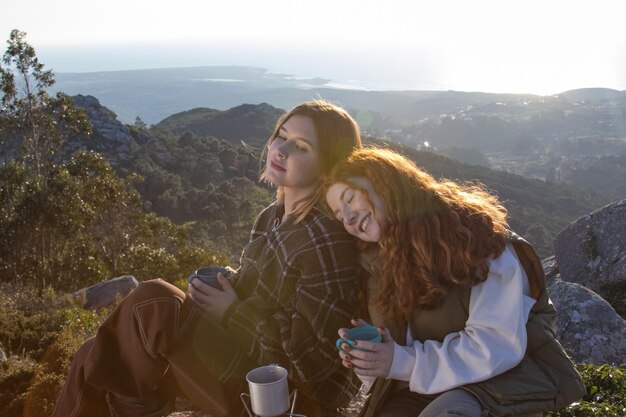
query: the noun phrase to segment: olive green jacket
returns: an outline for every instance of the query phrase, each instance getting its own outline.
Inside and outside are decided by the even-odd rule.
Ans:
[[[541,262],[531,245],[520,237],[512,233],[510,240],[528,277],[532,295],[537,301],[531,310],[526,327],[528,338],[526,353],[521,362],[513,368],[484,382],[466,385],[461,388],[471,391],[492,416],[505,416],[560,409],[583,396],[586,391],[581,378],[571,361],[555,337],[554,326],[556,311],[548,297]],[[448,333],[462,331],[469,316],[469,304],[471,288],[458,288],[448,294],[435,309],[416,309],[408,322],[401,325],[391,322],[378,313],[372,304],[368,304],[370,318],[374,324],[389,328],[392,336],[397,343],[404,344],[406,339],[407,326],[411,326],[412,334],[416,340],[442,340]],[[360,416],[369,417],[375,415],[395,388],[397,381],[378,378],[372,386]],[[368,299],[372,300],[376,290],[376,278],[371,265],[372,257],[364,256],[364,264],[372,273],[368,283]],[[433,400],[437,395],[425,395]]]

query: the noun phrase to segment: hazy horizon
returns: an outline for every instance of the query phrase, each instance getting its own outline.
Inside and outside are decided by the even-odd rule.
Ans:
[[[486,82],[473,78],[473,74],[450,76],[449,71],[444,68],[440,58],[434,54],[426,52],[402,55],[394,54],[395,65],[389,65],[391,57],[383,51],[371,51],[367,54],[353,51],[351,57],[333,50],[316,52],[316,59],[310,60],[310,50],[305,53],[298,51],[257,50],[255,55],[243,47],[233,47],[189,46],[176,48],[174,53],[163,54],[163,50],[172,50],[172,45],[103,45],[96,47],[50,47],[37,49],[41,61],[56,73],[77,73],[213,66],[246,66],[263,68],[274,74],[287,74],[299,79],[320,78],[330,80],[333,87],[372,90],[439,90],[478,91],[492,93],[504,93],[549,95],[580,88],[609,88],[617,90],[626,90],[626,79],[620,80],[618,76],[599,77],[607,81],[594,81],[600,75],[576,72],[572,62],[572,70],[559,76],[557,68],[553,77],[546,77],[543,82],[535,82],[531,85],[517,82],[517,86],[507,77]],[[626,73],[626,61],[624,65],[606,69],[608,75]],[[287,60],[280,56],[290,56]]]
[[[297,0],[279,0],[267,3],[242,0],[197,2],[181,0],[174,5],[164,0],[155,0],[150,3],[110,0],[106,3],[88,3],[78,0],[24,0],[0,4],[0,36],[7,40],[11,28],[28,32],[27,39],[45,65],[56,72],[87,72],[136,69],[233,65],[262,67],[273,73],[290,74],[297,78],[323,78],[332,80],[337,86],[373,90],[447,90],[550,95],[573,89],[598,87],[626,90],[626,37],[622,20],[626,5],[618,0],[599,0],[590,5],[587,1],[543,0],[482,1],[468,2],[456,0],[424,1],[398,0],[383,5],[372,0],[318,1],[315,5]]]

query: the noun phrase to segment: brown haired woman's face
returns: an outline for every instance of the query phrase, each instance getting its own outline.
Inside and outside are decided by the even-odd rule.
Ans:
[[[385,219],[385,212],[382,199],[375,191],[370,181],[363,177],[357,177],[348,179],[348,182],[339,182],[332,185],[328,188],[326,195],[326,199],[329,206],[337,219],[342,222],[347,232],[363,241],[370,242],[377,242],[380,240],[381,232]]]
[[[319,178],[321,169],[319,146],[312,118],[300,115],[293,115],[282,124],[277,135],[269,145],[266,166],[266,177],[273,185],[298,190],[302,190],[314,187]]]

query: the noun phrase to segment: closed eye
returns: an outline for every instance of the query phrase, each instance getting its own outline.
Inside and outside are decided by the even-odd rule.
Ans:
[[[349,204],[353,201],[355,195],[355,191],[351,189],[350,188],[350,193],[348,194],[346,199],[346,203]]]

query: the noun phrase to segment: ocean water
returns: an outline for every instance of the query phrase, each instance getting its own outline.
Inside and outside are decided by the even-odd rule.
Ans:
[[[43,63],[56,72],[88,72],[136,69],[231,65],[264,67],[271,73],[288,74],[296,78],[324,78],[332,87],[374,90],[441,90],[478,91],[498,93],[514,93],[553,94],[577,88],[598,87],[626,90],[626,54],[614,54],[591,60],[584,60],[577,56],[561,55],[551,59],[517,56],[514,51],[498,55],[483,52],[474,54],[468,51],[453,53],[424,48],[411,51],[388,48],[370,49],[338,49],[330,47],[302,48],[276,47],[262,48],[257,45],[97,45],[88,47],[40,48],[37,53]]]

